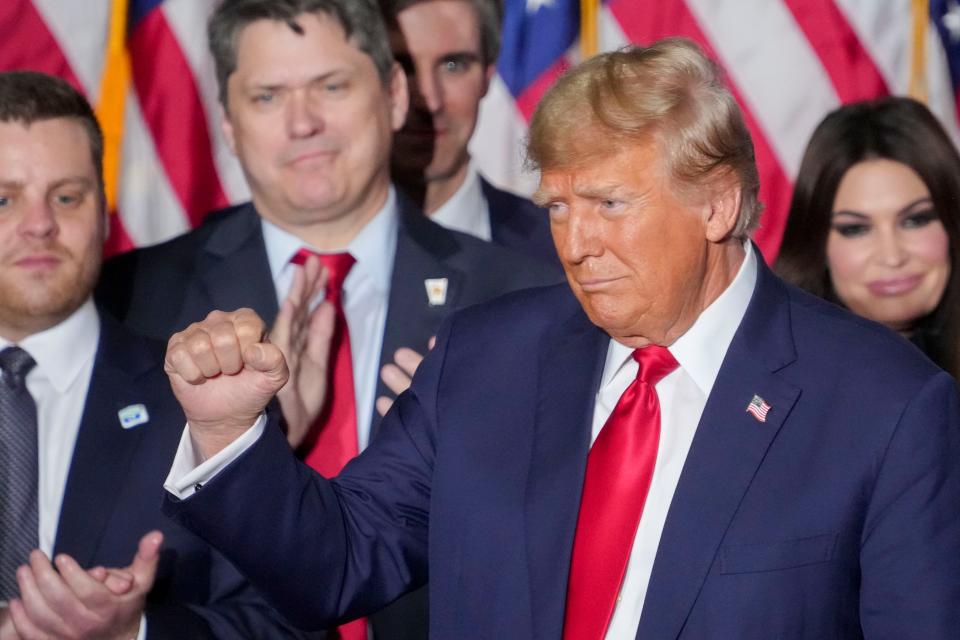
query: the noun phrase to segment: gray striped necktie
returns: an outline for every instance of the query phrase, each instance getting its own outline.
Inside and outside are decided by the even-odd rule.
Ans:
[[[39,533],[38,502],[38,440],[36,403],[26,388],[25,377],[36,363],[28,353],[19,347],[11,346],[0,351],[0,370],[2,374],[0,381],[0,601],[7,601],[19,595],[15,572],[18,566],[27,562],[29,553],[38,546]]]

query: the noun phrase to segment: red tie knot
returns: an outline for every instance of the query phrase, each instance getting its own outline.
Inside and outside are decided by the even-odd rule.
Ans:
[[[326,291],[327,298],[336,301],[339,297],[345,280],[355,261],[354,257],[348,252],[325,254],[317,253],[302,247],[291,259],[292,264],[303,265],[309,256],[316,256],[327,271],[328,277]]]
[[[634,350],[633,355],[634,360],[639,364],[637,379],[651,385],[657,384],[660,380],[678,367],[678,363],[666,347],[651,345],[646,347]]]

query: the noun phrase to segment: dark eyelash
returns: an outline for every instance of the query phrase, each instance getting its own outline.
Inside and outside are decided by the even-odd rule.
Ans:
[[[832,228],[843,237],[855,237],[865,234],[869,229],[869,225],[862,223],[833,223]]]
[[[938,214],[933,208],[912,213],[905,217],[905,220],[911,220],[917,222],[922,222],[926,223],[940,219]]]

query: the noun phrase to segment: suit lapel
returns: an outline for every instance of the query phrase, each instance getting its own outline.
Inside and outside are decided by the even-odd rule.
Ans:
[[[137,383],[137,377],[157,363],[158,354],[153,354],[140,342],[134,339],[105,315],[101,313],[101,334],[77,439],[70,465],[56,536],[55,551],[71,554],[82,566],[87,566],[96,552],[102,533],[110,518],[133,456],[149,423],[127,429],[121,428],[118,413],[123,408],[142,403],[147,404],[147,411],[152,410]]]
[[[768,450],[800,394],[800,390],[774,374],[795,359],[786,292],[760,259],[756,289],[743,321],[732,342],[706,405],[669,510],[654,565],[636,638],[677,638],[710,570],[727,529]],[[761,422],[745,409],[756,394],[771,407],[765,422]]]
[[[251,203],[247,203],[215,223],[219,226],[209,237],[199,258],[197,283],[188,288],[183,308],[188,317],[182,318],[178,326],[183,327],[204,317],[206,313],[194,318],[197,309],[231,311],[241,307],[252,307],[268,325],[272,323],[278,311],[277,296],[269,265],[259,216]]]
[[[536,421],[531,463],[526,491],[526,543],[529,568],[534,638],[559,638],[562,631],[567,581],[589,443],[595,397],[599,386],[609,340],[607,335],[590,323],[570,295],[576,310],[557,332],[544,337],[539,373]]]
[[[393,354],[401,347],[408,347],[422,353],[426,351],[429,340],[433,337],[443,318],[456,308],[462,291],[464,274],[447,263],[448,258],[456,252],[456,247],[445,233],[437,233],[438,227],[427,219],[404,197],[398,194],[398,205],[400,220],[380,360],[380,367],[393,361]],[[446,279],[446,294],[444,303],[431,305],[427,295],[426,280]],[[377,397],[394,395],[378,377]],[[379,416],[374,409],[372,428],[374,436],[379,423]]]

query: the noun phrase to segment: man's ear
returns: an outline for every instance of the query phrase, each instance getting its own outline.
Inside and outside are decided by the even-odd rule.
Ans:
[[[233,154],[236,155],[237,153],[233,126],[226,108],[222,102],[219,105],[219,110],[221,131],[223,135],[227,145]]]
[[[390,114],[392,130],[395,132],[400,130],[405,122],[409,106],[409,88],[407,82],[407,77],[402,68],[398,63],[394,62],[391,70],[388,88],[390,99]]]
[[[708,203],[705,228],[707,240],[711,242],[722,242],[729,238],[739,219],[742,196],[741,186],[734,175],[723,177],[716,186],[716,190]]]

